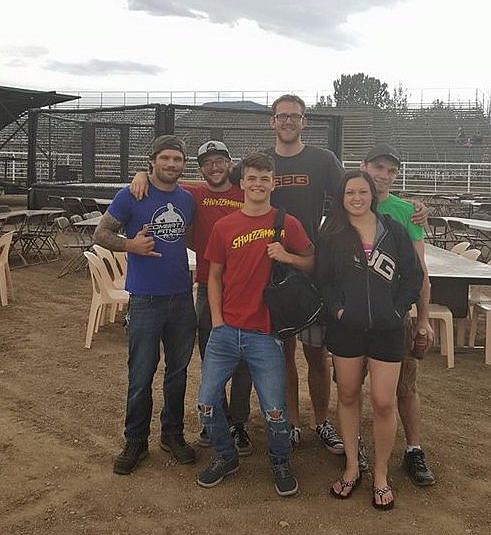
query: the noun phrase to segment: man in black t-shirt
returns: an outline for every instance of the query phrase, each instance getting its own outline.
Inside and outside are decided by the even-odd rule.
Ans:
[[[305,103],[296,95],[282,95],[272,105],[272,115],[270,123],[276,134],[275,147],[267,151],[275,159],[275,189],[272,193],[271,202],[274,207],[281,207],[301,221],[309,237],[315,244],[326,198],[333,195],[344,174],[343,166],[333,152],[304,144],[300,135],[306,125],[305,112]],[[323,346],[323,328],[315,325],[299,334],[308,366],[308,382],[311,401],[313,406],[316,430],[319,437],[328,450],[336,454],[344,454],[344,449],[342,441],[329,421],[327,415],[330,392],[330,369],[326,350]],[[292,338],[284,342],[287,378],[287,408],[290,421],[292,425],[291,436],[292,447],[296,447],[300,440],[300,425],[298,395],[298,376],[295,360],[296,339]]]

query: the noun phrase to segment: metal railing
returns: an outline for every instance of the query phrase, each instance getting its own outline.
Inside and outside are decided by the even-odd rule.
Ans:
[[[285,89],[287,90],[260,90],[246,91],[242,90],[226,91],[221,90],[197,91],[67,91],[67,93],[79,96],[78,100],[55,105],[54,108],[85,108],[119,106],[142,105],[157,103],[166,104],[199,105],[210,102],[252,101],[269,107],[275,99],[286,93],[293,93],[303,98],[308,106],[312,106],[319,102],[322,97],[326,98],[332,94],[332,90],[323,89],[305,90]],[[411,109],[432,107],[438,101],[441,105],[464,109],[478,107],[489,115],[491,96],[489,92],[476,88],[407,88],[407,95],[408,99],[407,106]]]
[[[393,187],[406,191],[451,192],[458,193],[491,193],[491,163],[437,162],[401,162],[399,175]],[[359,167],[359,162],[353,161],[345,161],[344,166],[348,169]]]
[[[433,162],[405,162],[401,163],[400,174],[393,187],[407,191],[450,192],[461,193],[491,193],[491,163]],[[20,184],[25,184],[27,179],[27,152],[0,152],[0,180]],[[119,154],[96,154],[97,179],[93,182],[119,182]],[[66,165],[76,170],[81,169],[81,154],[69,153],[53,153],[53,165]],[[130,176],[138,170],[147,168],[147,157],[140,155],[129,155],[129,162]],[[45,159],[37,158],[37,181],[50,181],[49,162]],[[189,158],[184,176],[188,178],[196,178],[198,174],[198,167],[196,158]],[[360,162],[356,161],[343,161],[344,165],[348,170],[358,167]]]

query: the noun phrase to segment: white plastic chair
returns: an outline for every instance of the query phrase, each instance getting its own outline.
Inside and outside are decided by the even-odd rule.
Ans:
[[[431,303],[429,304],[428,313],[429,319],[434,321],[443,322],[443,328],[439,323],[440,345],[440,353],[447,356],[447,368],[454,368],[454,345],[453,322],[453,315],[448,307],[441,305]],[[417,313],[417,309],[414,305],[410,311],[411,317],[416,317]]]
[[[469,347],[475,347],[475,341],[477,330],[477,325],[478,315],[481,313],[485,314],[486,328],[485,353],[485,365],[491,365],[491,302],[487,301],[474,303],[472,311],[470,332],[469,339]]]
[[[478,249],[467,249],[461,253],[461,255],[470,260],[477,261],[477,260],[481,254],[481,251]]]
[[[116,261],[118,265],[124,279],[126,279],[127,267],[127,253],[123,252],[114,251],[113,254]]]
[[[13,298],[13,289],[8,260],[9,252],[14,232],[12,231],[0,236],[0,297],[1,305],[5,307],[8,303],[8,297],[10,293],[11,300]]]
[[[100,319],[103,312],[104,305],[111,305],[127,304],[129,299],[129,294],[124,290],[116,289],[110,277],[104,262],[93,253],[85,250],[84,254],[87,259],[91,276],[93,288],[93,292],[87,327],[85,347],[90,349],[92,340],[93,334],[98,332]]]
[[[451,248],[451,252],[455,253],[456,254],[461,254],[469,248],[470,244],[470,242],[464,241],[455,245]]]
[[[120,265],[117,261],[113,252],[99,245],[93,244],[93,249],[98,257],[107,262],[110,269],[109,275],[110,275],[115,287],[118,289],[124,289],[125,283],[125,276],[121,269]]]
[[[115,289],[125,290],[125,276],[122,272],[114,256],[113,252],[99,245],[94,244],[93,249],[96,254],[106,265],[107,270]],[[113,304],[110,309],[109,318],[110,323],[114,323],[116,316],[116,312],[119,305]],[[100,316],[99,326],[105,325],[106,313],[104,306]],[[123,306],[121,303],[118,308],[122,310]]]

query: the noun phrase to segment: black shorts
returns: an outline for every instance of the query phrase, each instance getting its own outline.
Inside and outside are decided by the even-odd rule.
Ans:
[[[402,361],[407,352],[405,341],[405,328],[403,323],[400,328],[389,330],[366,330],[353,328],[344,325],[342,321],[335,320],[331,320],[327,327],[326,342],[326,346],[333,355],[346,358],[364,356],[370,357],[376,360],[387,362],[398,362]]]

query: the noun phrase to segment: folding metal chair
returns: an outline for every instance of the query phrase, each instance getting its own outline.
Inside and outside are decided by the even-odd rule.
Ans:
[[[10,249],[10,255],[14,254],[19,257],[24,265],[27,265],[28,263],[24,255],[23,244],[22,240],[26,222],[26,214],[18,214],[16,215],[11,215],[4,219],[4,224],[1,231],[5,233],[9,232],[13,232],[12,242]]]
[[[446,220],[442,218],[438,217],[428,217],[426,229],[426,236],[428,240],[431,244],[442,248],[446,248],[447,243],[454,241],[450,229]]]
[[[55,218],[54,222],[59,232],[73,238],[71,241],[67,241],[63,245],[64,248],[79,250],[79,254],[73,257],[63,265],[58,274],[58,278],[64,277],[68,274],[80,271],[87,267],[87,261],[83,254],[86,251],[91,248],[93,244],[92,237],[90,236],[79,233],[77,229],[71,225],[67,218],[62,216],[62,217]],[[71,232],[74,228],[75,232]]]
[[[76,214],[82,216],[86,211],[84,207],[79,199],[74,197],[65,197],[63,201],[63,206],[65,210],[69,216]]]
[[[90,213],[90,212],[99,211],[99,207],[95,200],[92,198],[81,198],[81,202],[85,209],[85,212]]]
[[[64,208],[63,197],[57,196],[48,196],[48,203],[50,207],[55,208]]]

